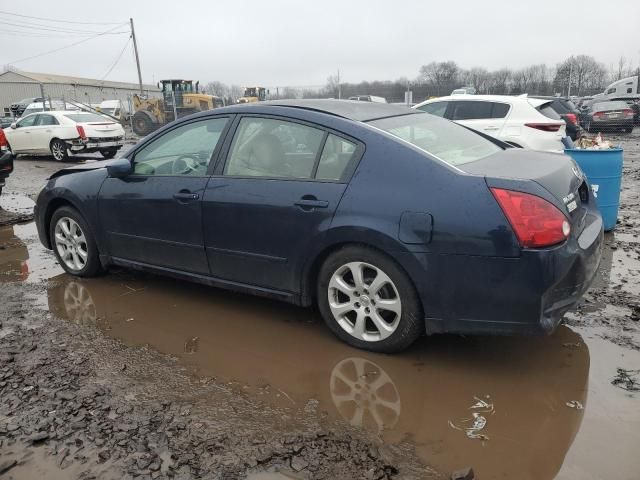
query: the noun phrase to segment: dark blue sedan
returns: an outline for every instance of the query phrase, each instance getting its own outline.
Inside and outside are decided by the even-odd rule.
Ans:
[[[598,266],[603,238],[603,223],[594,198],[580,168],[567,156],[509,148],[500,142],[443,119],[403,107],[364,102],[315,100],[271,102],[222,108],[181,119],[148,136],[120,159],[67,168],[53,175],[37,199],[36,218],[41,242],[54,251],[62,267],[73,276],[94,276],[113,265],[156,272],[224,288],[276,298],[303,306],[317,305],[329,328],[344,341],[367,350],[390,352],[404,349],[424,333],[550,333],[589,286]]]

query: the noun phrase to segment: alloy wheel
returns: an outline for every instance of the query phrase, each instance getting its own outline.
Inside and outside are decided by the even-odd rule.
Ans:
[[[371,342],[384,340],[395,332],[401,319],[402,307],[400,296],[395,285],[389,276],[376,266],[362,262],[350,262],[337,269],[331,277],[328,287],[328,297],[330,310],[334,318],[340,327],[352,336],[362,341]]]
[[[81,271],[85,266],[88,259],[88,247],[85,235],[80,226],[75,220],[69,217],[62,217],[56,222],[54,233],[56,249],[61,259],[68,268],[73,271]]]
[[[65,149],[64,145],[59,142],[54,142],[51,147],[52,153],[54,159],[60,161],[64,159],[65,153]]]

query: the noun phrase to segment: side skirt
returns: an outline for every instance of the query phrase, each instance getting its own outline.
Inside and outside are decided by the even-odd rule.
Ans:
[[[243,293],[274,299],[297,305],[302,305],[301,300],[299,295],[289,292],[281,291],[238,282],[231,281],[209,276],[181,271],[170,268],[157,266],[125,259],[100,255],[101,264],[105,267],[113,265],[140,271],[144,271],[207,285],[218,288]]]

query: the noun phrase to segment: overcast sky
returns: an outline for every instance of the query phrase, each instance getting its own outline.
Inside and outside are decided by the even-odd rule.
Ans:
[[[0,17],[0,66],[8,64],[30,71],[103,78],[125,46],[127,33],[106,34],[69,48],[28,60],[17,61],[89,38],[85,32],[126,32],[129,26],[61,23],[7,15],[7,13],[81,22],[128,22],[129,16],[134,18],[144,82],[151,83],[163,78],[186,78],[204,82],[215,80],[243,85],[288,86],[311,86],[324,84],[328,76],[340,69],[342,82],[352,82],[416,77],[420,66],[433,61],[453,60],[463,67],[483,66],[489,69],[504,67],[516,68],[535,63],[555,64],[572,54],[589,54],[609,67],[622,55],[636,67],[640,59],[640,38],[637,27],[640,16],[640,0],[582,0],[577,3],[542,0],[522,2],[513,0],[456,1],[398,0],[287,0],[133,1],[71,1],[31,0],[27,2],[2,2]],[[110,80],[137,81],[132,49],[128,45],[121,58],[106,78]]]

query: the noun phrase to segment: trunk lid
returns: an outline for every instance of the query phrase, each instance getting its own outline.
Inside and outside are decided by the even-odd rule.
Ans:
[[[105,138],[120,137],[124,135],[124,131],[120,125],[114,122],[79,122],[78,125],[82,126],[88,138]]]
[[[471,174],[484,176],[491,187],[493,183],[498,183],[504,187],[539,195],[535,188],[528,188],[527,183],[534,182],[544,189],[549,195],[544,197],[558,208],[568,217],[573,228],[582,222],[591,197],[588,187],[582,172],[574,161],[568,156],[561,154],[514,149],[508,149],[477,161],[459,166],[463,171]],[[512,183],[511,187],[505,184]]]

